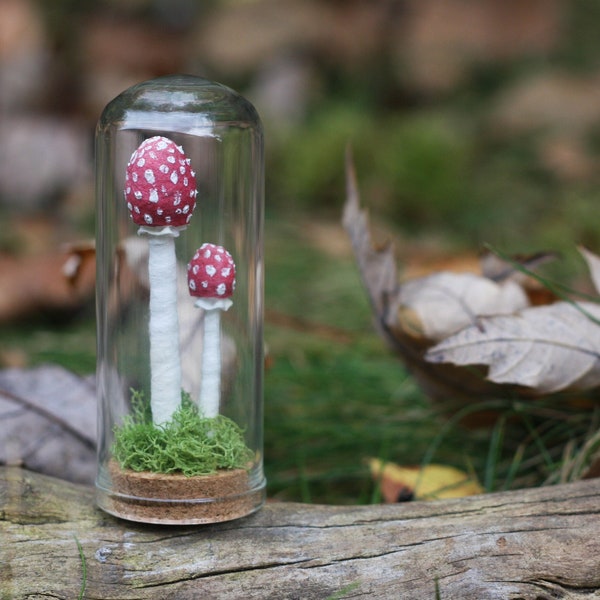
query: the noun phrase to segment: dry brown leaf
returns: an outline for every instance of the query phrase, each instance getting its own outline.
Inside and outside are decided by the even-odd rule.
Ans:
[[[430,362],[448,362],[458,366],[484,365],[488,367],[487,378],[492,382],[530,387],[538,393],[545,394],[568,390],[588,390],[600,386],[600,304],[591,302],[556,302],[546,306],[539,306],[526,309],[513,316],[496,316],[479,318],[475,326],[470,326],[442,341],[428,351],[425,357]],[[579,249],[587,263],[595,286],[600,290],[600,258],[586,249]]]
[[[56,366],[42,366],[32,369],[8,369],[0,371],[0,464],[22,465],[29,469],[71,481],[90,484],[94,480],[96,468],[96,405],[94,377],[82,378]]]
[[[425,277],[407,281],[400,287],[396,300],[399,312],[397,316],[400,326],[410,335],[435,341],[442,340],[466,327],[475,323],[479,317],[484,315],[511,314],[528,306],[527,296],[521,286],[510,279],[499,283],[471,273],[460,273],[440,272]]]
[[[528,305],[527,296],[519,285],[510,280],[499,283],[477,274],[442,272],[410,280],[399,284],[396,264],[391,243],[377,248],[372,241],[367,213],[360,208],[356,177],[349,157],[347,171],[347,197],[343,215],[343,224],[349,235],[362,279],[370,298],[373,309],[384,329],[401,330],[413,338],[439,340],[474,322],[478,315],[503,314],[515,312]]]
[[[362,279],[369,296],[371,304],[376,315],[384,318],[389,309],[390,301],[397,293],[399,289],[396,265],[391,244],[387,243],[380,247],[376,247],[371,238],[369,227],[369,221],[366,211],[360,209],[360,202],[355,172],[350,155],[348,153],[346,175],[347,191],[346,202],[344,206],[342,222],[349,236]]]
[[[427,352],[426,359],[432,362],[449,362],[455,365],[485,365],[489,367],[487,377],[490,381],[530,387],[543,394],[567,390],[586,390],[600,385],[600,325],[591,318],[600,319],[600,304],[583,303],[576,306],[567,302],[560,302],[548,306],[534,307],[521,311],[518,315],[481,318],[475,326],[471,326],[442,341]]]
[[[463,497],[483,493],[483,490],[477,480],[463,471],[448,465],[431,464],[424,467],[402,466],[377,459],[369,459],[369,465],[372,477],[375,482],[379,484],[383,498],[386,503],[393,503],[405,500],[434,500]]]
[[[0,322],[6,322],[27,317],[33,314],[57,313],[66,314],[77,310],[93,298],[95,286],[95,266],[85,246],[78,245],[59,250],[51,254],[19,257],[5,255],[0,257]]]
[[[346,168],[347,193],[343,216],[343,224],[350,238],[358,268],[370,301],[377,328],[381,335],[402,358],[421,385],[432,398],[449,399],[470,399],[495,394],[513,394],[513,389],[498,390],[496,385],[489,382],[475,369],[466,370],[449,364],[436,364],[425,361],[424,354],[432,342],[422,335],[423,327],[420,313],[402,302],[403,288],[408,285],[424,288],[423,284],[399,283],[396,263],[390,243],[378,247],[373,243],[366,211],[361,209],[355,173],[351,158],[348,153]],[[462,319],[469,323],[477,316],[463,310]]]
[[[508,261],[485,261],[481,269],[490,276],[467,273],[440,272],[399,283],[396,274],[397,269],[390,245],[378,250],[372,243],[366,212],[360,210],[356,181],[352,161],[347,159],[347,196],[343,222],[350,237],[358,265],[380,330],[385,338],[402,357],[424,388],[433,398],[478,399],[482,396],[528,397],[568,390],[594,390],[600,386],[600,304],[561,302],[531,306],[521,271]],[[586,250],[582,250],[596,288],[600,290],[600,258]],[[530,268],[555,256],[546,252],[514,262]]]

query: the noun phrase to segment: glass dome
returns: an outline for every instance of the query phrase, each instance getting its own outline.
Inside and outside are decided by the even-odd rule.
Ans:
[[[225,86],[193,76],[167,76],[133,86],[106,105],[96,129],[97,228],[97,365],[99,420],[97,499],[100,507],[112,514],[135,521],[180,524],[229,520],[256,511],[264,501],[265,484],[262,455],[263,303],[263,135],[260,119],[250,102]]]

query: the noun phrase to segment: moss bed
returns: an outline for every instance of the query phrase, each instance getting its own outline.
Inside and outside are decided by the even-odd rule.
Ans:
[[[180,472],[187,477],[214,474],[219,470],[245,468],[253,458],[253,453],[244,442],[244,433],[237,423],[221,414],[213,418],[204,418],[187,393],[182,392],[182,402],[170,421],[163,425],[157,426],[152,423],[150,407],[142,392],[132,391],[132,411],[114,431],[113,456],[122,469],[130,469],[137,472],[148,471],[167,474]]]

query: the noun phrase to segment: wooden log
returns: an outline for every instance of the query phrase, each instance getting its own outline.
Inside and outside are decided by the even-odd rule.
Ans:
[[[277,503],[268,504],[253,516],[224,524],[193,527],[148,526],[117,520],[95,508],[93,489],[13,467],[0,467],[0,598],[172,599],[287,599],[320,600],[332,598],[479,600],[492,599],[528,600],[600,598],[600,480],[591,480],[565,485],[492,494],[447,501],[346,507]]]

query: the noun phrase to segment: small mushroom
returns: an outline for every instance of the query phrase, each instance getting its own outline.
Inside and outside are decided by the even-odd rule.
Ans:
[[[221,346],[220,315],[221,311],[227,311],[232,305],[231,297],[235,288],[236,278],[236,271],[233,259],[229,252],[222,247],[206,242],[196,252],[187,267],[189,292],[191,296],[196,297],[195,305],[205,310],[204,319],[202,365],[202,375],[199,402],[200,411],[207,417],[216,417],[219,412],[221,376]]]
[[[144,141],[132,155],[126,168],[125,199],[132,219],[139,227],[138,234],[147,236],[149,247],[148,270],[150,287],[149,320],[151,382],[151,405],[154,424],[160,425],[170,420],[181,400],[181,368],[179,352],[179,333],[176,301],[177,297],[175,239],[190,221],[196,205],[197,192],[195,175],[182,148],[166,137],[156,136]]]

